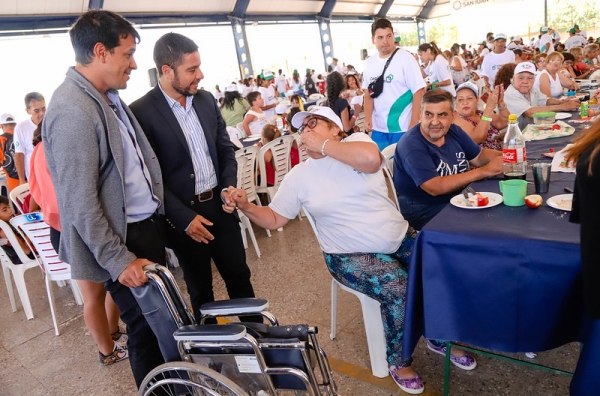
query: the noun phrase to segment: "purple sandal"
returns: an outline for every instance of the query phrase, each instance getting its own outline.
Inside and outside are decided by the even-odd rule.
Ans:
[[[418,375],[416,377],[407,379],[399,377],[396,372],[397,366],[389,366],[389,372],[395,383],[399,386],[401,390],[409,394],[421,394],[424,390],[424,386]]]

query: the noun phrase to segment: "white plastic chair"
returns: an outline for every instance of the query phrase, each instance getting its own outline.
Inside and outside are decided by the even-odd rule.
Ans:
[[[229,126],[227,126],[226,129],[227,130],[230,141],[238,148],[242,148],[243,146],[239,139],[241,138],[241,134],[237,128]]]
[[[24,278],[25,270],[39,266],[38,260],[29,258],[24,252],[19,243],[17,238],[12,229],[6,222],[0,220],[0,227],[6,236],[6,238],[14,249],[22,263],[23,264],[14,264],[10,258],[0,246],[0,259],[11,306],[13,312],[17,311],[13,288],[12,286],[11,275],[12,274],[22,306],[28,320],[34,319],[34,317]]]
[[[331,329],[330,338],[335,340],[337,323],[337,297],[338,287],[345,291],[353,294],[360,300],[363,315],[372,372],[375,377],[384,378],[389,375],[386,351],[386,343],[381,314],[381,310],[379,302],[364,294],[350,288],[340,283],[334,278],[332,278],[331,289]],[[315,221],[311,214],[303,207],[303,211],[309,221],[318,240],[319,236]]]
[[[244,189],[246,192],[249,202],[253,202],[259,206],[263,206],[257,194],[256,189],[255,175],[256,167],[256,158],[260,149],[256,146],[249,146],[236,151],[235,155],[237,160],[238,156],[247,158],[242,168],[241,174],[238,172],[237,188]],[[270,230],[266,230],[268,237],[271,237]]]
[[[268,143],[261,148],[258,154],[257,159],[261,177],[256,189],[256,193],[266,193],[270,201],[274,198],[279,186],[290,169],[290,152],[292,143],[295,137],[288,135],[275,139]],[[271,150],[273,156],[274,168],[274,182],[273,186],[267,186],[267,178],[266,165],[264,157],[265,153],[270,150]],[[282,231],[282,228],[278,228],[278,231]]]
[[[310,101],[317,100],[325,97],[324,96],[324,95],[317,93],[309,95],[308,100]]]
[[[365,120],[365,115],[364,111],[361,111],[358,115],[355,124],[355,126],[357,126],[361,132],[365,132],[365,126],[364,128]]]
[[[240,221],[241,234],[243,240],[244,248],[247,249],[248,247],[246,232],[247,230],[253,243],[256,253],[259,258],[261,257],[260,250],[258,246],[254,232],[250,221],[247,216],[243,214],[243,212],[238,209],[237,211]],[[238,165],[237,175],[238,183],[238,188],[240,188],[240,180],[242,179],[242,175],[244,171],[244,166],[248,160],[245,156],[241,155],[236,157]]]
[[[15,217],[11,220],[11,224],[25,236],[35,249],[40,260],[42,269],[45,274],[45,280],[50,307],[56,336],[60,335],[56,318],[55,309],[55,304],[51,281],[69,281],[76,302],[79,306],[83,304],[83,298],[75,280],[71,280],[71,274],[70,265],[63,262],[58,259],[58,255],[52,246],[50,240],[50,227],[43,220],[43,215],[39,212],[31,214],[27,214]]]
[[[387,147],[382,150],[381,152],[384,157],[386,161],[386,164],[391,174],[393,175],[393,166],[394,156],[397,144],[398,143],[394,143]]]
[[[323,105],[327,100],[327,98],[323,97],[323,98],[316,100],[318,101],[314,104],[317,106],[323,106]]]
[[[243,122],[239,122],[241,123],[236,124],[236,127],[240,133],[240,135],[243,137],[241,138],[246,138],[247,136],[247,135],[243,127]]]
[[[23,205],[25,199],[30,193],[29,183],[25,183],[18,186],[13,189],[10,193],[10,198],[13,204],[20,214],[24,214]]]

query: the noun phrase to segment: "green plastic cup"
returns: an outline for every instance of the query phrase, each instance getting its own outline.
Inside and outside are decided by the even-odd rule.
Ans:
[[[527,194],[527,181],[521,180],[511,179],[513,180],[504,180],[499,182],[500,191],[502,192],[503,196],[503,201],[506,206],[521,206],[525,205],[524,199]]]

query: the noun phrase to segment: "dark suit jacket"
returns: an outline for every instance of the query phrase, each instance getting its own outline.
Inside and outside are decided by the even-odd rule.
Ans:
[[[193,204],[196,202],[194,169],[188,145],[183,131],[158,85],[145,95],[131,104],[130,108],[139,122],[158,158],[161,167],[165,189],[165,210],[168,223],[178,231],[184,231],[196,215]],[[209,151],[217,176],[219,191],[230,186],[237,186],[237,164],[233,147],[226,130],[226,125],[214,98],[211,94],[200,89],[193,99],[193,105],[205,135]]]

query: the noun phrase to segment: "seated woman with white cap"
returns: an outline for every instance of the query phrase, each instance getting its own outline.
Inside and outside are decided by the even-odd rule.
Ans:
[[[477,110],[478,99],[478,89],[476,85],[470,82],[466,82],[458,86],[456,98],[456,111],[458,116],[454,120],[454,124],[460,127],[478,144],[482,147],[497,150],[502,150],[502,136],[499,131],[505,128],[508,124],[509,111],[504,101],[504,88],[502,84],[496,85],[494,89],[488,97],[484,111]],[[499,114],[493,113],[496,106],[498,106]]]
[[[300,149],[305,150],[311,158],[292,169],[285,178],[269,206],[260,207],[248,202],[245,190],[229,188],[232,201],[227,205],[235,205],[256,224],[267,229],[277,229],[296,217],[302,207],[314,217],[319,236],[319,243],[324,253],[327,266],[333,277],[341,283],[373,298],[380,302],[387,347],[387,357],[390,373],[399,387],[407,393],[416,394],[423,392],[424,385],[411,367],[412,359],[402,360],[402,345],[407,283],[407,264],[414,241],[415,234],[389,197],[386,183],[381,170],[385,162],[376,145],[367,134],[359,133],[346,137],[341,120],[329,107],[315,106],[311,110],[295,114],[291,120],[300,135]]]

